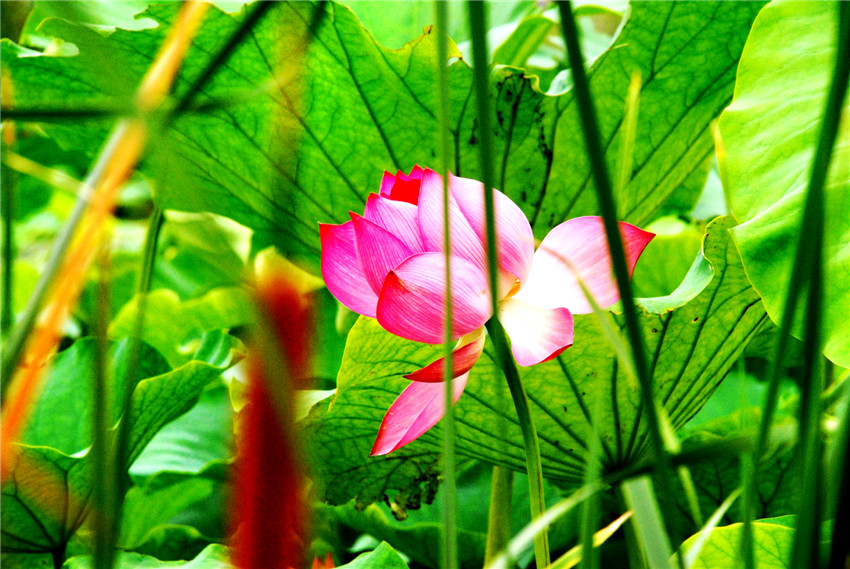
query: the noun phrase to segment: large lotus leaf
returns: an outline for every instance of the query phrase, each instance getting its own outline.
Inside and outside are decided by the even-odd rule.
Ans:
[[[790,561],[795,534],[796,516],[789,515],[778,517],[754,520],[752,528],[755,559],[756,557],[758,569],[791,569],[792,565]],[[739,523],[713,529],[692,565],[692,569],[736,569],[742,566],[740,541],[743,537],[743,524]],[[698,534],[688,539],[682,546],[684,551],[689,550],[702,535]],[[825,522],[824,527],[824,535],[830,535],[831,522]],[[830,546],[828,541],[823,541],[821,545],[822,551]]]
[[[430,31],[394,52],[376,43],[348,8],[332,3],[315,39],[304,56],[304,43],[315,5],[307,2],[278,3],[198,98],[201,103],[226,103],[226,107],[180,117],[165,136],[154,138],[154,155],[145,168],[162,168],[164,183],[156,187],[156,200],[166,208],[217,212],[271,235],[283,250],[315,261],[319,249],[318,222],[346,222],[349,210],[360,211],[369,192],[377,190],[382,170],[409,169],[415,164],[434,165],[437,141],[436,38]],[[632,175],[618,199],[620,217],[638,225],[648,223],[683,184],[695,188],[689,175],[702,169],[714,150],[708,126],[731,99],[738,58],[761,2],[634,2],[620,35],[589,71],[610,171],[617,173],[625,95],[633,73],[640,74],[642,85]],[[497,186],[517,202],[531,219],[538,237],[564,219],[598,211],[573,92],[554,97],[543,95],[519,68],[498,68],[489,90],[493,99]],[[43,22],[42,33],[72,42],[81,50],[77,57],[36,57],[5,41],[2,57],[5,75],[18,109],[126,105],[128,89],[140,79],[176,14],[176,4],[154,4],[144,15],[161,23],[157,28],[138,31],[117,30],[108,37],[58,19]],[[460,58],[450,66],[452,170],[459,175],[480,179],[471,68]],[[179,97],[237,24],[237,18],[211,9],[174,88]],[[101,144],[108,125],[102,121],[67,121],[47,126],[49,133],[68,146],[94,151]]]
[[[130,474],[136,480],[143,480],[163,471],[198,474],[211,462],[223,462],[231,459],[233,452],[233,412],[228,389],[220,383],[205,390],[201,395],[197,403],[190,411],[161,430],[145,449],[131,467]]]
[[[20,442],[35,446],[48,446],[70,455],[86,449],[91,443],[94,380],[93,373],[97,355],[97,339],[84,337],[53,358],[44,388],[36,403]],[[134,345],[133,340],[126,338],[120,342],[112,343],[109,350],[108,369],[110,383],[108,420],[113,425],[120,417],[120,406],[114,403],[122,396],[129,366],[134,357],[131,352]],[[166,373],[171,370],[161,355],[146,343],[140,343],[138,347],[136,378],[146,378]]]
[[[117,557],[115,565],[116,569],[235,569],[230,562],[230,549],[220,544],[210,544],[198,556],[189,561],[162,561],[154,557],[131,552],[122,552]],[[67,560],[62,569],[91,569],[95,566],[91,556],[74,556]]]
[[[188,477],[176,483],[161,487],[156,483],[149,485],[132,487],[126,495],[122,521],[120,543],[123,548],[134,550],[146,542],[157,529],[161,529],[164,524],[187,508],[211,496],[214,489],[214,481],[198,476]]]
[[[388,489],[414,491],[433,475],[441,446],[441,430],[437,427],[417,441],[389,455],[370,459],[369,452],[384,413],[408,382],[401,377],[438,358],[442,348],[403,340],[385,332],[373,319],[361,318],[351,331],[338,380],[338,390],[332,401],[319,402],[303,424],[327,500],[339,503],[356,496],[362,503],[379,499]],[[681,427],[703,405],[767,317],[760,300],[748,282],[727,231],[734,221],[723,217],[708,226],[702,254],[681,286],[669,297],[640,300],[639,320],[650,356],[655,400],[666,409],[674,427]],[[539,434],[545,477],[568,484],[581,482],[591,432],[589,413],[598,406],[604,468],[609,471],[636,461],[648,449],[647,430],[637,381],[621,367],[595,315],[576,315],[574,345],[555,360],[520,370]],[[522,436],[502,372],[495,364],[490,343],[472,371],[467,388],[456,406],[457,428],[456,448],[459,455],[525,470]],[[615,324],[624,327],[624,317],[614,314]]]
[[[15,452],[10,455],[9,480],[2,487],[2,545],[5,552],[41,553],[61,550],[83,521],[92,488],[92,463],[89,455],[73,457],[52,448],[21,445],[14,445]],[[131,423],[128,444],[128,468],[158,431],[191,408],[204,388],[231,365],[230,344],[219,338],[210,337],[200,353],[216,365],[202,361],[193,361],[166,373],[144,379],[137,384],[132,397]],[[91,371],[86,366],[85,370],[76,370],[78,374]]]
[[[733,213],[742,224],[732,232],[749,278],[762,297],[771,318],[777,323],[781,320],[797,243],[805,193],[808,184],[836,51],[836,33],[839,5],[835,3],[807,2],[774,2],[759,14],[741,59],[734,101],[720,118],[719,126],[725,148],[724,181]],[[823,317],[825,337],[824,354],[842,367],[850,366],[850,285],[850,258],[847,254],[847,245],[850,241],[850,131],[848,127],[849,98],[844,107],[844,125],[839,133],[826,186],[826,221],[823,231],[824,242]],[[799,321],[793,333],[801,338],[803,324]]]

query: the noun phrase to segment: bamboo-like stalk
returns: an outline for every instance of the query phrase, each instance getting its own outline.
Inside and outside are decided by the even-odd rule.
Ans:
[[[516,364],[508,345],[505,332],[498,318],[498,258],[496,248],[496,233],[493,190],[494,186],[493,134],[491,124],[490,108],[488,51],[486,34],[487,26],[484,2],[469,0],[468,5],[473,52],[473,68],[478,122],[480,161],[482,173],[486,219],[486,250],[488,262],[488,274],[493,315],[486,326],[495,349],[498,363],[505,374],[516,410],[523,437],[528,475],[532,519],[538,518],[545,512],[545,500],[539,442],[527,396],[520,379]],[[550,560],[547,532],[545,527],[534,537],[535,558],[537,567],[541,569],[549,564]]]
[[[667,463],[659,417],[653,398],[651,379],[648,369],[645,347],[638,320],[622,242],[617,223],[617,215],[597,122],[595,108],[592,101],[577,32],[570,1],[565,0],[558,3],[574,84],[573,88],[580,111],[581,121],[602,217],[604,221],[606,236],[626,322],[626,330],[632,349],[635,370],[641,386],[642,403],[648,418],[650,440],[657,460],[661,465]],[[668,466],[666,475],[672,479]]]
[[[443,452],[443,513],[442,568],[447,569],[456,569],[458,565],[456,478],[455,441],[455,423],[453,403],[453,364],[452,360],[453,340],[453,308],[451,290],[451,241],[448,179],[449,161],[451,142],[449,129],[450,107],[450,99],[448,73],[448,11],[445,2],[435,1],[434,6],[437,34],[437,70],[439,98],[439,126],[437,139],[439,163],[438,167],[443,179],[443,194],[444,212],[443,221],[446,289],[445,294],[445,311],[444,334],[445,357],[443,371],[444,400],[445,414],[442,421],[444,437]]]
[[[0,200],[2,200],[3,240],[2,257],[3,261],[2,278],[2,289],[0,289],[0,301],[2,305],[0,312],[0,333],[4,338],[12,327],[14,320],[14,310],[13,306],[15,241],[14,222],[15,200],[17,189],[17,172],[11,168],[4,161],[2,169]],[[8,122],[3,125],[2,133],[2,144],[4,152],[14,148],[16,141],[15,123]]]
[[[94,329],[96,344],[92,389],[92,443],[88,456],[93,464],[92,474],[93,504],[91,511],[94,542],[93,553],[93,565],[95,569],[109,568],[114,564],[116,521],[111,517],[113,496],[112,495],[115,483],[109,458],[108,435],[111,403],[107,365],[109,342],[107,334],[110,312],[109,285],[109,253],[106,247],[101,247],[99,258],[99,273],[96,285],[97,310],[94,319]]]

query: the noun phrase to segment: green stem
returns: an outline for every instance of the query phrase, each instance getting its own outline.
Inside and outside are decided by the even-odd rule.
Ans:
[[[582,503],[580,530],[580,541],[582,549],[580,565],[582,569],[598,569],[600,561],[598,551],[594,546],[594,535],[598,526],[601,515],[601,498],[599,494],[593,494]],[[592,430],[586,464],[584,483],[586,487],[592,487],[598,484],[601,473],[601,461],[600,457],[602,443],[599,432],[599,419],[601,412],[601,397],[595,395],[593,403],[591,418]]]
[[[850,392],[849,385],[845,385],[843,390],[845,394],[842,414],[838,429],[834,436],[829,461],[830,466],[827,487],[833,489],[827,501],[828,510],[825,518],[834,518],[831,540],[829,563],[829,569],[846,569],[847,559],[850,554],[850,544],[845,538],[850,532],[850,509],[846,506],[850,501],[850,476],[846,476],[850,469]]]
[[[654,404],[651,377],[648,372],[645,348],[633,299],[633,295],[624,251],[617,221],[617,215],[595,113],[578,39],[578,35],[569,0],[558,3],[574,83],[574,87],[592,171],[614,271],[618,286],[635,368],[641,388],[642,403],[648,419],[650,440],[658,463],[666,466],[665,487],[672,487],[672,479],[662,437],[658,412]]]
[[[3,261],[2,280],[2,313],[0,313],[0,332],[4,339],[14,323],[14,309],[13,305],[14,265],[15,248],[14,219],[15,199],[17,188],[17,172],[7,166],[4,161],[2,165],[2,191],[0,195],[2,202],[3,231],[3,242],[2,257]],[[5,128],[14,128],[14,123],[8,123]],[[7,376],[3,375],[4,383]],[[5,150],[12,150],[8,146]]]
[[[123,378],[123,390],[120,396],[121,419],[113,443],[110,454],[108,493],[105,498],[104,515],[111,529],[102,540],[101,547],[106,556],[115,550],[120,531],[124,497],[128,487],[127,475],[129,452],[130,420],[132,409],[132,397],[138,380],[139,366],[139,357],[144,327],[147,298],[151,283],[158,240],[164,218],[163,212],[159,207],[155,207],[150,219],[144,247],[137,293],[137,314],[129,352],[125,378]],[[110,557],[110,562],[101,567],[111,567],[115,557]]]
[[[109,408],[107,368],[106,364],[108,349],[107,330],[110,310],[108,275],[108,254],[104,251],[99,255],[100,265],[99,276],[97,280],[97,309],[94,321],[94,330],[96,341],[95,361],[93,379],[92,443],[89,453],[93,466],[93,506],[92,510],[94,541],[93,564],[96,569],[107,569],[112,567],[114,563],[115,524],[108,514],[113,509],[110,501],[116,482],[110,475],[112,471],[109,465],[107,440]]]
[[[528,478],[531,515],[534,520],[545,512],[545,500],[542,469],[538,437],[526,393],[521,381],[502,326],[495,318],[491,318],[486,325],[495,349],[497,362],[504,372],[516,410],[523,437]],[[549,549],[547,532],[544,530],[535,536],[534,545],[537,568],[542,569],[550,563]]]
[[[484,564],[487,568],[507,546],[510,541],[511,531],[512,496],[514,475],[511,469],[494,465],[492,478],[488,522],[488,529]]]
[[[445,416],[442,421],[444,432],[443,459],[444,470],[443,483],[443,569],[454,569],[458,567],[456,472],[455,447],[455,421],[453,403],[453,367],[452,362],[453,332],[452,328],[453,316],[453,305],[451,295],[451,251],[450,210],[446,206],[443,219],[446,287],[444,337],[445,352],[443,375]],[[448,59],[448,17],[446,4],[442,2],[434,2],[437,32],[437,64],[439,91],[439,129],[437,142],[439,151],[439,170],[443,177],[443,203],[449,203],[448,188],[448,176],[450,149],[449,119],[450,115],[450,101],[447,63]]]
[[[542,469],[538,438],[525,391],[521,383],[514,359],[508,346],[504,330],[498,319],[498,258],[496,248],[496,232],[493,190],[494,186],[493,135],[491,111],[490,107],[488,51],[486,34],[488,29],[484,1],[468,0],[467,5],[469,14],[473,52],[473,68],[478,124],[480,158],[484,196],[486,220],[486,248],[488,263],[488,276],[493,316],[486,324],[496,351],[498,361],[505,374],[517,413],[523,435],[529,483],[532,520],[542,515],[545,509]],[[541,569],[549,564],[550,560],[547,533],[545,529],[534,538],[536,565]]]

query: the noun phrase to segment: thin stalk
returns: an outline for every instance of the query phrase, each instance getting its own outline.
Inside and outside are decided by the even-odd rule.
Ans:
[[[542,464],[539,448],[539,441],[525,390],[520,380],[517,368],[507,342],[504,330],[496,318],[491,318],[486,325],[496,352],[497,363],[504,371],[521,428],[526,457],[531,515],[532,520],[542,516],[545,510],[545,497],[543,485]],[[538,569],[542,569],[549,564],[550,558],[547,532],[544,527],[534,540],[535,557]]]
[[[467,2],[473,51],[473,67],[478,123],[480,158],[486,218],[486,247],[488,263],[488,273],[493,316],[486,325],[497,354],[497,360],[505,374],[523,433],[530,494],[531,516],[533,520],[542,515],[545,509],[542,468],[540,457],[539,442],[525,391],[521,383],[515,362],[508,346],[504,330],[498,319],[498,258],[496,248],[496,234],[493,189],[495,185],[489,83],[488,51],[486,34],[488,29],[484,2],[472,0]],[[545,529],[535,537],[534,544],[536,564],[541,569],[549,564],[550,559],[547,533]]]
[[[507,546],[510,541],[511,533],[511,526],[512,496],[514,475],[511,469],[500,466],[494,466],[491,485],[490,502],[488,517],[488,528],[485,555],[485,567],[491,565],[498,556]]]
[[[123,474],[123,469],[129,465],[124,464],[127,455],[129,435],[129,418],[133,392],[135,387],[139,364],[139,354],[141,346],[141,339],[144,332],[147,298],[152,280],[158,241],[164,219],[162,208],[156,206],[149,221],[140,269],[140,274],[137,286],[137,314],[134,326],[133,340],[128,357],[127,376],[124,384],[125,388],[121,396],[121,413],[123,418],[119,425],[117,437],[115,441],[115,463],[113,467],[119,469]]]
[[[76,122],[89,119],[118,119],[130,117],[135,111],[132,106],[112,106],[82,107],[74,109],[52,108],[41,107],[31,109],[17,107],[13,108],[5,107],[0,107],[4,120],[12,120],[22,122]]]
[[[444,207],[443,221],[446,283],[444,335],[445,355],[443,373],[445,415],[442,421],[444,434],[443,457],[444,470],[443,481],[443,514],[442,567],[446,569],[456,569],[458,565],[456,472],[455,449],[455,423],[453,401],[453,364],[452,360],[453,336],[453,305],[451,293],[451,252],[450,207]],[[434,2],[435,17],[437,24],[437,64],[439,92],[439,129],[438,134],[439,170],[443,177],[443,204],[449,204],[448,175],[450,148],[449,118],[450,114],[450,101],[447,63],[448,59],[448,17],[446,4],[442,2]]]
[[[755,556],[753,526],[757,501],[757,485],[754,477],[756,468],[755,463],[756,459],[754,453],[745,453],[740,456],[741,474],[741,486],[743,490],[742,502],[741,506],[743,521],[740,553],[744,569],[755,569],[756,565]]]
[[[758,488],[754,478],[756,456],[752,453],[743,453],[740,458],[742,500],[741,511],[743,520],[742,533],[740,544],[740,553],[744,569],[755,569],[755,552],[753,536],[753,522],[756,517],[755,510],[758,500]],[[740,417],[740,430],[747,433],[752,432],[752,421],[747,413],[742,413]],[[745,409],[749,406],[745,389],[742,384],[739,395],[739,405],[741,409]],[[746,375],[744,357],[738,359],[736,366],[736,374],[743,379]]]
[[[114,542],[115,522],[109,517],[111,492],[115,485],[109,464],[107,438],[110,403],[106,361],[108,352],[108,344],[107,331],[110,313],[109,282],[108,274],[109,268],[108,252],[104,246],[99,256],[99,275],[97,281],[97,309],[94,321],[94,331],[96,340],[95,361],[93,376],[92,444],[89,453],[93,467],[93,504],[92,513],[94,540],[93,564],[96,569],[112,567],[114,561]]]
[[[144,327],[147,299],[152,277],[158,240],[164,218],[162,210],[156,206],[151,216],[146,236],[137,291],[137,315],[128,357],[128,363],[119,402],[121,413],[121,419],[109,454],[111,461],[106,470],[108,474],[108,493],[104,499],[104,518],[109,521],[110,531],[100,538],[103,564],[95,567],[109,569],[114,565],[114,554],[120,531],[124,498],[128,487],[127,471],[129,450],[130,420],[132,408],[132,397],[135,389],[140,362],[139,358]]]
[[[645,346],[633,300],[633,294],[618,224],[611,183],[608,174],[594,107],[585,70],[575,22],[569,0],[558,2],[563,30],[573,77],[574,87],[592,171],[614,271],[618,286],[636,373],[641,389],[641,399],[647,418],[650,439],[664,487],[673,487],[669,457],[665,450],[658,411],[654,403],[652,381],[647,363]]]
[[[17,189],[17,172],[4,163],[2,165],[2,190],[0,194],[3,223],[3,242],[2,257],[3,261],[2,280],[2,299],[2,312],[0,312],[0,333],[4,339],[10,330],[14,322],[14,312],[13,301],[15,244],[14,221],[15,198]],[[15,124],[10,122],[5,124],[2,133],[4,153],[13,149],[16,141]]]
[[[830,549],[829,569],[842,569],[846,568],[847,559],[850,554],[850,545],[845,538],[850,532],[850,508],[845,507],[850,501],[850,478],[845,474],[850,472],[850,384],[844,384],[844,397],[843,406],[841,410],[839,427],[833,438],[832,447],[829,457],[829,473],[827,484],[827,488],[832,490],[827,502],[828,509],[825,518],[834,518]]]
[[[580,568],[585,569],[598,569],[600,560],[599,553],[594,544],[596,529],[600,521],[601,513],[601,498],[597,493],[587,499],[582,505],[580,530],[581,540],[581,557]],[[597,484],[601,473],[601,461],[598,457],[601,453],[602,442],[599,435],[599,419],[601,408],[601,397],[594,397],[591,417],[592,431],[586,466],[584,484],[589,487]]]

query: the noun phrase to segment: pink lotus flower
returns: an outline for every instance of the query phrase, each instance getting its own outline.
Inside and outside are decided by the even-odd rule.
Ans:
[[[445,301],[444,206],[442,176],[416,165],[409,175],[384,173],[379,195],[369,195],[363,216],[350,212],[352,220],[340,225],[320,224],[323,276],[330,292],[349,309],[377,320],[389,332],[414,341],[438,345],[444,341]],[[499,318],[511,340],[513,355],[521,367],[552,360],[573,343],[573,315],[593,311],[578,281],[582,281],[600,307],[608,307],[619,300],[601,217],[590,216],[571,219],[552,229],[535,252],[532,228],[520,208],[501,192],[494,191],[499,271]],[[486,264],[484,195],[482,183],[448,174],[451,256],[452,337],[459,341],[453,353],[453,394],[455,403],[465,387],[470,371],[484,348],[484,325],[492,315]],[[413,441],[435,425],[444,414],[442,376],[443,358],[404,377],[413,381],[394,402],[384,417],[371,455],[387,454]],[[620,221],[630,274],[652,234]]]

